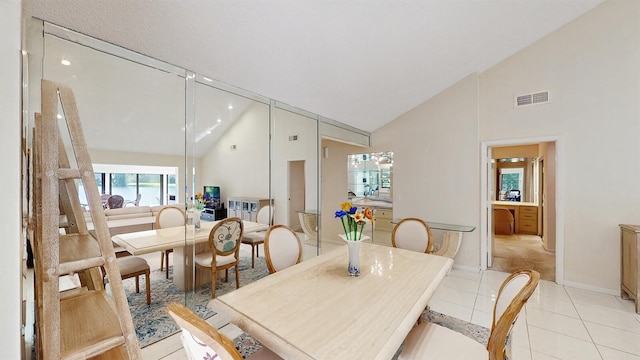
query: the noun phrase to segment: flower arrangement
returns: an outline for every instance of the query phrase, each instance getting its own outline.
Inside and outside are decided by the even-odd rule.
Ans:
[[[346,239],[356,241],[361,240],[364,227],[367,222],[374,222],[373,211],[368,208],[364,208],[359,211],[357,207],[353,206],[351,202],[345,202],[341,204],[340,210],[335,212],[335,219],[340,217],[345,234]]]
[[[204,210],[204,201],[203,194],[201,193],[197,193],[195,196],[195,203],[194,203],[196,210],[200,211]]]

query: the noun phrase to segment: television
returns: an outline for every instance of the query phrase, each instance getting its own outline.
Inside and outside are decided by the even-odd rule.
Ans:
[[[217,209],[221,208],[221,204],[220,187],[218,186],[204,186],[203,197],[206,208]]]

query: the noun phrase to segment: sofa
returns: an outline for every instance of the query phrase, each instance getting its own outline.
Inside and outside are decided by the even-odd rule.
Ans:
[[[176,205],[159,205],[155,206],[133,206],[114,209],[105,209],[105,217],[109,225],[111,236],[125,233],[148,230],[152,230],[154,227],[156,217],[162,208]],[[129,219],[134,220],[131,222],[127,221],[126,224],[120,225],[116,220],[124,220]],[[135,219],[139,219],[140,223],[135,224]]]

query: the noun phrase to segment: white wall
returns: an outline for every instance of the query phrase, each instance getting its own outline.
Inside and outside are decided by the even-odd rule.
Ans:
[[[480,212],[479,144],[484,141],[552,136],[563,136],[565,161],[558,164],[564,180],[565,283],[611,293],[619,293],[619,223],[640,223],[640,65],[640,1],[610,0],[586,14],[478,76],[472,75],[376,131],[372,137],[375,150],[394,150],[394,217],[414,215],[429,220],[479,226]],[[455,265],[479,267],[480,236],[477,231],[466,235]],[[513,108],[513,96],[549,89],[551,96],[551,103],[518,109]]]
[[[203,185],[220,186],[222,202],[231,196],[247,196],[269,198],[269,106],[261,103],[253,103],[236,121],[227,131],[201,159],[200,183],[196,188],[201,189]],[[231,145],[236,145],[236,150],[231,151]]]
[[[557,164],[564,173],[565,225],[565,279],[567,284],[583,284],[617,293],[619,288],[619,223],[640,223],[640,118],[640,1],[614,0],[607,2],[480,75],[480,141],[486,140],[559,135],[564,137],[565,151],[564,163]],[[549,89],[552,101],[547,104],[513,109],[513,96]]]
[[[416,217],[435,222],[475,226],[479,229],[479,189],[478,98],[478,75],[471,75],[450,88],[377,130],[373,134],[373,151],[394,151],[393,218]],[[465,234],[460,251],[456,258],[456,266],[478,269],[480,251],[479,230]]]
[[[0,232],[2,236],[2,249],[0,261],[3,265],[0,274],[0,284],[3,294],[1,304],[0,321],[3,325],[0,329],[0,349],[2,349],[2,357],[8,359],[19,359],[21,355],[21,271],[22,260],[21,212],[15,209],[21,209],[21,167],[20,163],[21,137],[20,117],[21,81],[21,63],[20,59],[21,41],[21,1],[1,0],[0,5],[0,63],[0,110],[0,129],[2,140],[0,140],[0,167],[2,171],[0,178],[0,187],[3,191],[3,205],[0,209]]]

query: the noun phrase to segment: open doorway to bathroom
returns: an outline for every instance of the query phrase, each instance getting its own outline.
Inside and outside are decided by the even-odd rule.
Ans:
[[[562,265],[558,256],[556,197],[557,189],[557,141],[537,141],[537,142],[494,144],[488,146],[487,191],[489,202],[487,218],[487,266],[492,269],[507,272],[511,272],[523,269],[533,269],[540,272],[542,279],[557,282],[558,265]]]

